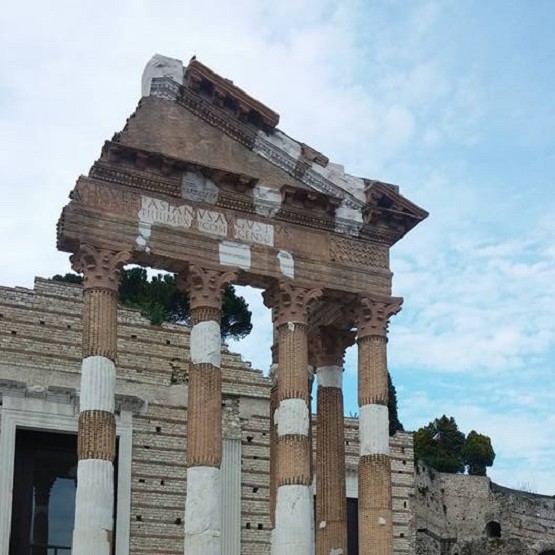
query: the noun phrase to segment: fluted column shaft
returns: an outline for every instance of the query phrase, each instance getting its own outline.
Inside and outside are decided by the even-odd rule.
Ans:
[[[358,485],[359,495],[358,508],[359,530],[359,545],[363,546],[367,555],[393,555],[392,491],[391,480],[391,466],[389,454],[389,433],[387,359],[387,327],[390,316],[398,313],[403,299],[365,295],[361,296],[357,319],[358,335],[358,390],[360,455],[358,473]]]
[[[272,311],[272,317],[274,341],[272,347],[272,364],[270,370],[271,387],[270,398],[270,476],[269,499],[270,518],[271,528],[273,529],[275,525],[275,511],[277,492],[277,460],[278,440],[277,427],[274,417],[276,411],[279,405],[277,381],[279,368],[278,363],[278,334],[275,325],[275,308]]]
[[[321,295],[321,291],[297,286],[289,283],[281,283],[265,293],[264,298],[267,305],[276,309],[276,327],[278,334],[278,354],[279,366],[277,394],[279,404],[274,414],[274,421],[277,427],[278,462],[276,472],[276,483],[277,487],[275,517],[275,525],[272,535],[272,555],[309,555],[314,553],[314,532],[313,505],[311,487],[311,462],[309,436],[309,425],[310,413],[308,405],[309,395],[307,330],[308,306],[311,301]]]
[[[83,359],[81,369],[80,396],[80,411],[78,425],[78,455],[77,486],[72,551],[72,555],[110,555],[112,548],[114,492],[114,461],[116,449],[115,397],[117,341],[117,310],[119,281],[122,267],[130,257],[129,252],[115,252],[82,244],[80,250],[71,257],[73,269],[84,273],[83,298]]]
[[[221,555],[221,477],[220,470],[222,455],[222,421],[221,334],[220,327],[223,288],[235,278],[235,273],[190,266],[188,273],[177,281],[187,289],[190,298],[191,316],[190,354],[191,358],[188,387],[187,454],[187,489],[185,509],[185,532],[184,551],[186,555]]]
[[[328,326],[319,328],[311,340],[311,353],[315,363],[318,384],[317,393],[317,411],[316,484],[316,555],[327,555],[331,553],[347,553],[347,512],[345,470],[345,448],[342,381],[343,367],[343,360],[345,349],[354,342],[354,333],[335,327]]]

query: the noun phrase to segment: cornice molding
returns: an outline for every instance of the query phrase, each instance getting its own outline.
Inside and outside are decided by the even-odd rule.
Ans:
[[[215,127],[313,190],[340,199],[344,208],[356,211],[363,215],[363,223],[344,218],[337,218],[336,231],[343,234],[362,237],[392,245],[402,238],[407,232],[428,216],[427,212],[399,194],[398,187],[375,180],[363,179],[367,186],[365,191],[367,202],[360,201],[345,189],[322,175],[311,167],[312,163],[325,167],[330,162],[325,156],[303,143],[299,143],[301,150],[301,156],[298,160],[264,137],[264,132],[241,122],[216,105],[209,103],[193,90],[174,81],[169,76],[152,79],[151,94],[156,97],[174,101],[209,124]],[[400,210],[387,209],[382,206],[376,196],[394,199]],[[378,221],[384,230],[374,229]]]
[[[173,100],[211,125],[218,128],[229,136],[263,157],[293,177],[317,191],[341,198],[348,208],[362,210],[364,203],[356,198],[345,190],[309,167],[303,173],[299,172],[297,160],[265,138],[255,129],[243,124],[222,110],[206,101],[199,95],[190,89],[180,85],[168,77],[161,77],[152,79],[151,95],[168,100]],[[325,157],[319,157],[315,163],[321,164]]]

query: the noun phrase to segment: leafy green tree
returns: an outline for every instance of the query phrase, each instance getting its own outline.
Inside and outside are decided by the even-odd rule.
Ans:
[[[392,381],[390,373],[388,371],[388,380],[389,398],[388,402],[389,416],[389,435],[392,436],[398,431],[403,431],[404,428],[398,417],[397,402],[397,398],[396,389]]]
[[[459,430],[454,418],[444,415],[440,418],[435,420],[417,431],[414,436],[414,441],[415,461],[421,460],[427,465],[441,472],[454,473],[464,472],[465,465],[464,464],[463,452],[465,443],[465,435]]]
[[[149,280],[145,268],[136,267],[122,270],[119,292],[120,303],[126,307],[139,309],[144,316],[148,318],[153,325],[159,325],[163,322],[184,323],[189,323],[190,315],[190,309],[188,297],[176,285],[175,277],[170,274],[159,274]],[[221,332],[223,338],[240,339],[247,336],[252,329],[251,316],[248,305],[243,297],[237,295],[233,286],[229,285],[224,289],[222,308]],[[63,275],[57,274],[52,279],[73,283],[82,283],[82,276],[71,273]]]
[[[466,438],[463,452],[464,462],[470,475],[482,476],[486,476],[486,467],[491,467],[496,456],[489,437],[472,430]]]
[[[66,273],[65,275],[57,274],[52,277],[53,280],[66,282],[68,283],[81,284],[83,281],[83,276],[82,276],[78,274],[70,273]]]

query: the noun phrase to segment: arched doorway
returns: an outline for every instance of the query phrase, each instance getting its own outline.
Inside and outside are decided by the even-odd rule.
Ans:
[[[500,538],[501,536],[501,526],[498,522],[494,521],[491,521],[486,524],[485,531],[487,537],[490,538]]]

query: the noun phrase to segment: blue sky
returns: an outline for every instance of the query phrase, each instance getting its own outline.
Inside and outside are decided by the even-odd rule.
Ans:
[[[441,0],[326,1],[308,0],[213,2],[123,0],[117,3],[61,0],[47,7],[43,2],[9,3],[0,16],[0,187],[3,199],[0,229],[4,242],[0,284],[30,286],[35,275],[48,276],[67,269],[67,256],[55,251],[55,223],[78,174],[87,172],[105,140],[122,127],[140,97],[140,75],[147,60],[157,52],[186,61],[193,55],[282,114],[280,128],[344,165],[349,173],[399,184],[402,193],[429,211],[430,217],[393,248],[394,293],[405,298],[404,309],[390,325],[389,364],[398,392],[401,418],[408,430],[418,428],[444,413],[454,416],[464,432],[474,429],[491,436],[498,456],[490,475],[501,484],[555,495],[555,413],[553,409],[555,382],[555,106],[555,3],[551,0]],[[258,331],[237,348],[257,367],[267,370],[271,337],[268,312],[260,305],[258,292],[248,291]],[[345,387],[347,411],[356,411],[354,350],[347,356]]]

